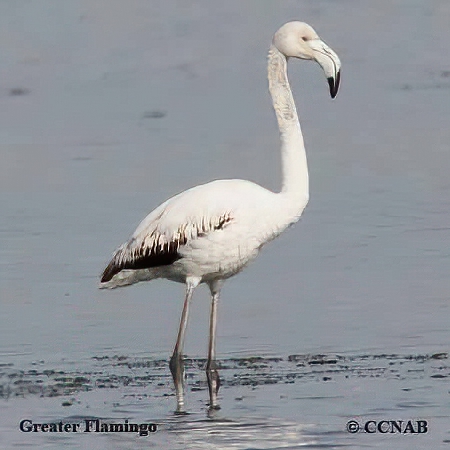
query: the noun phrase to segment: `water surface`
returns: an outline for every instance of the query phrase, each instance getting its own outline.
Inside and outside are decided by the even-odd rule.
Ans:
[[[0,51],[0,292],[3,309],[0,316],[1,444],[2,448],[141,448],[335,448],[412,448],[439,448],[450,441],[448,380],[450,235],[449,152],[450,83],[448,55],[450,5],[441,1],[328,2],[273,2],[137,1],[124,3],[104,1],[29,2],[2,1],[0,12],[3,45]],[[147,213],[165,199],[189,187],[217,178],[245,178],[277,191],[280,186],[278,136],[266,84],[266,53],[272,33],[285,21],[297,18],[310,22],[343,59],[342,90],[334,102],[329,99],[326,82],[317,65],[291,61],[290,76],[306,140],[311,182],[311,201],[299,223],[265,249],[255,263],[225,286],[219,312],[218,349],[224,383],[220,415],[208,420],[202,359],[206,355],[209,303],[206,288],[196,290],[185,350],[189,360],[188,399],[191,416],[173,418],[174,400],[167,363],[175,339],[184,287],[163,280],[110,292],[97,290],[98,277],[114,248],[125,240]],[[159,431],[146,439],[128,435],[27,435],[17,430],[21,417],[43,422],[85,417],[158,422]],[[352,420],[429,420],[430,432],[419,436],[348,434],[344,426]]]

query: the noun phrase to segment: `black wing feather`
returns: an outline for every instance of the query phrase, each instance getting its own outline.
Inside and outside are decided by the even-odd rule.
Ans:
[[[102,283],[110,281],[116,274],[125,269],[131,270],[146,269],[157,267],[170,265],[182,257],[178,252],[180,242],[170,242],[161,247],[156,246],[152,248],[143,248],[142,246],[132,259],[120,258],[120,249],[114,256],[104,271],[101,278]]]

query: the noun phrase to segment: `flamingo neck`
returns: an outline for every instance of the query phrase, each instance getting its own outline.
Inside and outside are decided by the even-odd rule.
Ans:
[[[307,162],[304,143],[299,121],[287,74],[287,58],[272,44],[268,54],[268,71],[269,89],[277,119],[280,133],[282,165],[282,187],[281,194],[286,196],[298,205],[301,209],[300,213],[307,204],[309,196],[309,182]]]

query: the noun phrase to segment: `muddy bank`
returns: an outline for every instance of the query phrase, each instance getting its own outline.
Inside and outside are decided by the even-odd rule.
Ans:
[[[438,380],[450,377],[450,367],[447,353],[440,353],[417,355],[379,354],[341,355],[334,354],[302,355],[295,354],[276,357],[263,357],[259,356],[223,359],[218,362],[223,388],[235,386],[248,386],[253,387],[281,383],[303,383],[311,381],[331,382],[348,378],[385,378],[401,380],[416,379],[433,379]],[[67,396],[79,392],[103,389],[113,389],[130,386],[139,388],[144,396],[161,395],[172,396],[172,381],[167,360],[163,359],[138,358],[122,355],[96,356],[85,362],[83,369],[72,370],[61,363],[61,367],[49,366],[44,361],[32,362],[29,369],[18,369],[12,364],[5,364],[0,367],[0,396],[5,399],[33,396],[50,397]],[[207,389],[204,371],[206,360],[201,358],[185,359],[188,389],[194,391]],[[157,385],[158,391],[152,390]]]

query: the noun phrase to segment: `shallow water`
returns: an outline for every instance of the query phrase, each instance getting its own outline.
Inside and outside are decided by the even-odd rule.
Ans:
[[[448,59],[450,5],[442,1],[328,2],[269,2],[137,1],[124,3],[104,1],[29,2],[17,0],[1,2],[0,165],[0,331],[0,448],[222,448],[439,448],[450,442],[448,381],[450,232],[449,164],[450,70]],[[188,417],[172,417],[174,401],[167,361],[173,345],[182,304],[183,286],[161,281],[110,292],[97,291],[98,275],[115,247],[126,239],[146,213],[166,198],[186,188],[216,178],[246,178],[276,190],[279,185],[278,135],[266,88],[265,55],[271,35],[282,22],[295,18],[310,22],[341,57],[343,64],[342,90],[334,102],[328,98],[327,85],[316,65],[291,61],[290,77],[306,140],[311,182],[311,200],[299,224],[268,246],[252,266],[225,285],[219,311],[218,350],[224,384],[220,393],[222,409],[215,417],[207,418],[204,364],[209,304],[205,288],[196,290],[185,350],[188,358]],[[19,432],[18,424],[24,417],[39,422],[89,418],[157,422],[159,430],[147,438],[124,434],[31,435]],[[429,432],[422,435],[346,433],[346,424],[350,420],[429,420]]]
[[[450,369],[447,352],[431,355],[365,354],[353,355],[290,355],[283,357],[234,357],[220,360],[223,403],[222,410],[206,415],[207,386],[203,370],[205,359],[187,359],[186,369],[189,391],[187,399],[193,413],[180,417],[169,413],[175,402],[166,360],[118,355],[97,357],[76,363],[55,366],[39,360],[26,370],[18,370],[12,365],[1,368],[0,376],[6,416],[6,440],[21,446],[37,446],[41,448],[58,448],[64,442],[77,448],[143,448],[149,445],[159,448],[248,448],[359,448],[363,446],[385,446],[386,434],[364,435],[362,440],[344,430],[349,419],[357,420],[361,427],[368,421],[391,420],[413,421],[413,429],[418,432],[417,421],[426,419],[430,435],[414,436],[426,448],[438,439],[445,440],[448,412],[441,399],[448,394],[448,377]],[[137,433],[104,433],[86,430],[85,421],[97,419],[104,423],[156,423],[157,432],[139,437]],[[19,421],[36,417],[46,423],[79,423],[81,432],[53,435],[31,432],[17,435]],[[391,445],[408,448],[412,434],[390,435]]]

